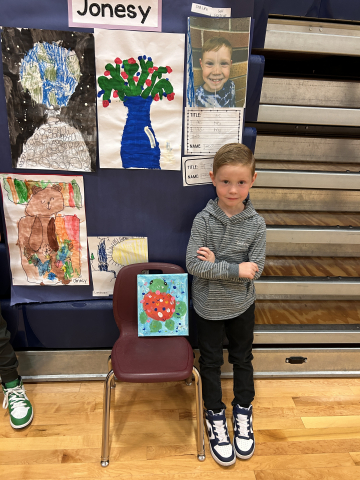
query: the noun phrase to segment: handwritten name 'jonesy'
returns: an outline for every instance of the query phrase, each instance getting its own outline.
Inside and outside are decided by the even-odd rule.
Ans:
[[[151,9],[151,5],[147,7],[145,12],[141,5],[137,7],[135,5],[129,4],[126,6],[122,4],[118,4],[114,7],[108,3],[103,3],[99,4],[94,2],[88,5],[88,0],[84,0],[84,11],[77,10],[77,13],[82,16],[86,15],[88,11],[92,16],[96,17],[100,15],[103,17],[109,16],[110,17],[114,17],[114,15],[119,18],[123,18],[126,16],[131,19],[135,19],[139,13],[135,10],[138,8],[139,12],[142,17],[141,24],[144,24],[148,16]]]

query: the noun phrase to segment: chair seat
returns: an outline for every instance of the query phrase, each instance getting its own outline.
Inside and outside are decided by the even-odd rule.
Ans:
[[[112,366],[115,375],[118,380],[126,382],[153,383],[158,382],[179,381],[184,380],[189,377],[192,372],[193,366],[193,351],[188,341],[182,337],[141,337],[125,335],[119,338],[113,347],[111,356]]]

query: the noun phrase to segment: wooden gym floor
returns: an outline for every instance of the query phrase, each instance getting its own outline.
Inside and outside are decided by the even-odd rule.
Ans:
[[[110,465],[104,469],[100,465],[103,382],[27,384],[27,393],[33,404],[35,413],[32,425],[21,431],[15,431],[10,426],[7,410],[0,410],[0,479],[23,480],[83,479],[166,480],[229,479],[264,480],[316,480],[360,479],[360,379],[318,379],[257,380],[254,407],[255,455],[248,461],[237,461],[234,466],[226,468],[217,465],[210,455],[206,440],[206,460],[202,464],[197,460],[195,440],[195,385],[188,387],[183,383],[151,384],[117,384],[112,396]],[[223,380],[224,401],[230,406],[232,395],[232,380]]]

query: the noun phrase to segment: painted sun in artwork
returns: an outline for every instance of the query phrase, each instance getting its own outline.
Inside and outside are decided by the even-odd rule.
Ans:
[[[136,263],[147,262],[147,238],[140,237],[136,238],[116,237],[111,243],[107,250],[107,254],[109,261],[109,265],[120,266],[128,265]]]

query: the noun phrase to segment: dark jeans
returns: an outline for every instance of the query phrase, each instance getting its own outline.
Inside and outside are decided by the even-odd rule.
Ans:
[[[228,340],[229,363],[233,364],[233,382],[234,398],[232,402],[233,406],[237,404],[244,405],[250,404],[253,400],[255,395],[253,376],[253,368],[251,362],[253,358],[252,351],[253,336],[255,319],[255,302],[242,314],[232,319],[215,321],[204,319],[197,314],[198,332],[198,342],[200,353],[199,359],[203,398],[206,409],[213,410],[227,408],[222,401],[222,393],[220,376],[223,363],[223,340],[225,332]]]
[[[18,370],[17,372],[18,363],[17,358],[13,349],[10,343],[10,333],[7,329],[7,325],[4,319],[1,314],[1,309],[0,311],[0,375],[2,383],[7,383],[16,380],[18,377]]]

